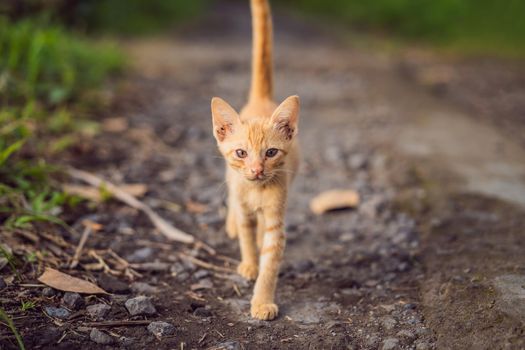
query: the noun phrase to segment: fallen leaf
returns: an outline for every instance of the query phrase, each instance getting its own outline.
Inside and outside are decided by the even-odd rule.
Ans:
[[[120,117],[115,117],[113,118],[108,118],[103,121],[102,127],[104,131],[111,132],[115,132],[115,133],[124,131],[128,129],[128,122],[126,118]]]
[[[186,201],[186,208],[188,212],[196,214],[200,214],[206,211],[207,210],[207,206],[204,204],[199,203],[191,200],[190,199],[187,203]]]
[[[58,290],[70,292],[74,292],[88,294],[108,294],[108,293],[96,285],[92,283],[69,275],[61,272],[52,268],[46,267],[45,272],[37,279],[42,283],[46,284],[46,285]]]
[[[310,202],[310,208],[312,212],[318,215],[322,214],[330,210],[349,208],[355,208],[359,203],[359,194],[353,190],[348,190],[337,189],[333,190],[327,191],[321,193],[314,198]]]

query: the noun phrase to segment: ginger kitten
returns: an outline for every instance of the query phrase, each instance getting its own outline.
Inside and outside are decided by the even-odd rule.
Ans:
[[[255,318],[265,320],[274,319],[278,313],[278,307],[275,303],[274,298],[279,269],[283,256],[285,246],[284,217],[286,206],[288,187],[298,167],[298,150],[297,133],[299,113],[299,96],[290,96],[278,106],[272,99],[273,90],[272,77],[272,25],[268,0],[251,0],[251,9],[253,21],[253,47],[252,80],[248,103],[243,108],[239,115],[227,102],[215,96],[211,102],[213,130],[219,149],[226,161],[226,180],[228,187],[228,213],[226,223],[226,231],[231,238],[239,237],[241,253],[241,262],[237,269],[238,273],[247,279],[256,280],[251,305],[251,315]]]

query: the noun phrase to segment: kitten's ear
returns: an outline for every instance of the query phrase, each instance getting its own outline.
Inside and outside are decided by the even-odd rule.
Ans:
[[[218,97],[213,97],[211,102],[211,106],[213,125],[213,132],[216,139],[221,142],[230,134],[234,131],[235,126],[237,126],[240,122],[240,118],[236,111],[226,102],[222,99]]]
[[[297,132],[298,123],[299,115],[299,97],[296,95],[287,98],[279,105],[272,115],[271,120],[275,127],[287,140],[291,140]]]

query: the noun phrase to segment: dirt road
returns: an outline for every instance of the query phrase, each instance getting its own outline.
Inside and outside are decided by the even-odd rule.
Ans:
[[[524,122],[515,116],[524,112],[525,86],[521,68],[497,62],[480,62],[438,57],[414,51],[403,55],[353,45],[346,40],[279,13],[275,17],[276,55],[276,95],[280,99],[297,92],[302,102],[300,134],[304,164],[292,191],[287,222],[288,245],[277,296],[281,309],[280,318],[270,323],[248,318],[251,285],[233,274],[212,272],[181,260],[177,254],[183,247],[165,241],[142,215],[117,203],[104,204],[88,216],[105,226],[89,243],[92,248],[110,248],[132,263],[155,263],[157,267],[137,280],[153,288],[142,290],[126,278],[102,283],[97,272],[94,276],[104,288],[123,295],[107,299],[112,308],[107,320],[128,318],[123,303],[136,294],[150,294],[158,313],[148,319],[165,321],[175,326],[174,335],[156,339],[144,326],[111,328],[112,345],[102,345],[90,340],[91,328],[83,326],[85,315],[57,325],[35,311],[33,321],[19,324],[30,348],[144,348],[305,349],[521,349],[525,347],[525,210],[525,151],[520,137]],[[209,104],[211,96],[221,96],[239,108],[244,101],[249,83],[250,31],[248,8],[237,4],[219,7],[211,16],[173,36],[126,43],[134,67],[133,73],[118,89],[117,105],[108,117],[125,117],[129,127],[113,132],[106,131],[91,144],[83,146],[70,160],[73,164],[117,182],[141,182],[149,187],[145,200],[175,224],[215,247],[221,254],[238,260],[238,244],[228,239],[223,229],[225,189],[223,182],[223,164],[212,140]],[[335,212],[318,218],[309,211],[308,202],[319,191],[340,187],[357,189],[364,200],[357,210]],[[498,97],[486,92],[482,84],[499,84]],[[44,305],[61,304],[61,295],[43,298]],[[480,108],[490,99],[492,109]],[[512,124],[499,122],[507,115]],[[505,104],[500,101],[510,88]]]

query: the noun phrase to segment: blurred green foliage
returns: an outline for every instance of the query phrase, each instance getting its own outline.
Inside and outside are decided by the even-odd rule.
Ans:
[[[13,23],[5,18],[0,18],[0,70],[1,76],[0,91],[3,101],[2,105],[18,105],[34,100],[55,106],[73,97],[83,90],[96,86],[111,72],[116,70],[122,65],[123,57],[113,45],[100,43],[95,44],[77,35],[73,35],[58,26],[50,25],[42,21],[27,19]]]
[[[124,1],[118,0],[101,0],[99,1],[84,1],[85,4],[79,6],[79,12],[83,15],[79,18],[84,18],[86,28],[93,31],[123,34],[137,34],[152,33],[168,27],[173,24],[186,20],[200,13],[204,7],[206,1],[200,0],[128,0]]]
[[[57,216],[65,205],[72,203],[73,199],[62,193],[51,179],[58,169],[49,165],[45,159],[52,154],[63,150],[82,134],[93,134],[93,123],[81,116],[88,113],[80,102],[91,91],[99,88],[110,74],[118,72],[124,65],[123,55],[115,46],[109,43],[94,41],[67,31],[59,25],[52,24],[47,20],[26,18],[15,22],[0,16],[0,137],[0,223],[10,227],[25,227],[36,221],[46,221],[61,225],[65,224]]]
[[[150,34],[186,20],[200,13],[210,0],[51,0],[2,0],[0,4],[0,13],[4,13],[12,19],[30,18],[45,16],[51,19],[56,23],[60,23],[68,27],[91,33],[135,35],[140,34]]]
[[[372,1],[352,0],[280,0],[293,9],[299,9],[313,14],[339,19],[355,28],[374,31],[384,34],[390,35],[437,44],[451,45],[464,50],[494,53],[500,52],[504,54],[509,53],[525,54],[525,1],[519,0],[396,0],[376,0]]]

